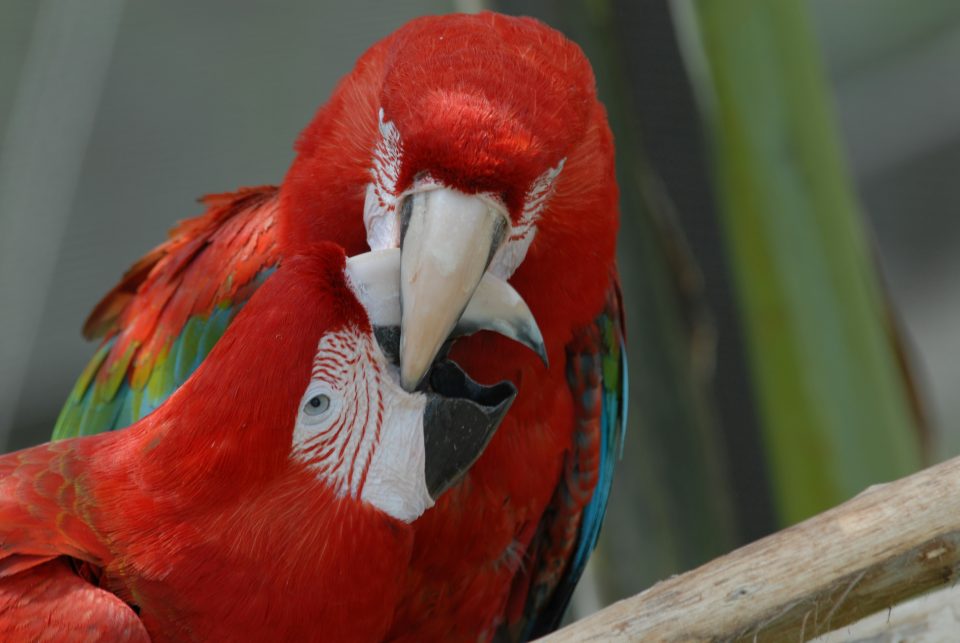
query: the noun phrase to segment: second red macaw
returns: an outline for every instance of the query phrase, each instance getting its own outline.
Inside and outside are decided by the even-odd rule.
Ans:
[[[413,555],[403,578],[399,610],[389,636],[411,640],[478,640],[502,634],[517,640],[555,628],[598,537],[622,431],[625,381],[619,295],[614,256],[618,213],[612,137],[583,51],[559,33],[533,20],[487,13],[423,18],[409,23],[368,50],[299,137],[296,157],[280,188],[262,187],[206,198],[207,212],[176,227],[167,241],[137,263],[91,314],[84,332],[106,338],[63,409],[56,436],[84,435],[127,425],[156,408],[199,365],[239,309],[274,267],[316,240],[334,240],[352,255],[372,249],[400,249],[402,316],[398,349],[404,388],[416,389],[486,273],[508,280],[529,305],[543,333],[537,353],[486,331],[455,341],[449,354],[480,381],[511,380],[520,391],[498,434],[469,474],[414,525]]]
[[[406,392],[399,384],[399,373],[375,340],[399,321],[399,257],[387,251],[346,259],[341,248],[327,242],[283,262],[241,312],[201,366],[158,410],[122,431],[55,442],[0,457],[0,641],[380,641],[388,632],[404,588],[404,574],[413,552],[414,521],[460,478],[482,452],[517,392],[509,382],[482,388],[449,360],[433,367],[430,392]],[[512,305],[517,293],[490,278],[481,285],[492,308],[468,308],[460,325],[488,327],[490,309],[508,315],[506,330],[536,331],[527,310]]]

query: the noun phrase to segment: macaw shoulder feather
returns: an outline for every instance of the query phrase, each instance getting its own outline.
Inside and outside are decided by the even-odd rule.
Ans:
[[[128,643],[147,643],[150,638],[142,622],[132,608],[115,595],[90,583],[75,572],[67,558],[54,558],[9,577],[0,577],[0,640],[10,641],[29,640],[59,640],[63,641],[104,640]]]
[[[59,556],[66,556],[100,566],[110,556],[107,548],[91,523],[95,503],[80,479],[84,456],[75,449],[75,440],[42,445],[0,457],[0,579],[20,573]],[[84,448],[93,448],[94,444],[87,442]],[[111,436],[103,436],[95,441]]]
[[[557,628],[590,556],[596,546],[608,502],[614,467],[621,454],[625,428],[627,396],[627,372],[624,330],[619,279],[613,274],[605,308],[592,324],[578,330],[567,347],[567,378],[573,397],[575,412],[574,435],[556,491],[544,514],[529,550],[530,564],[526,586],[520,584],[521,594],[511,598],[519,606],[520,595],[524,595],[522,612],[515,614],[511,630],[523,640],[538,638]]]
[[[205,197],[202,201],[207,208],[205,214],[183,221],[171,230],[168,240],[137,261],[94,309],[83,328],[87,338],[103,337],[101,346],[79,378],[60,415],[53,434],[56,440],[126,427],[155,409],[187,379],[209,352],[239,310],[276,265],[278,258],[276,235],[277,187],[265,186]]]

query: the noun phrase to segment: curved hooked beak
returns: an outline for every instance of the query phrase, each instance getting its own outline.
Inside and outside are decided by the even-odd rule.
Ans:
[[[366,310],[383,351],[389,359],[402,358],[401,327],[405,317],[402,311],[401,250],[396,247],[364,253],[347,259],[347,273],[360,301]],[[474,289],[472,297],[443,339],[468,335],[481,330],[491,330],[523,344],[536,352],[546,361],[546,355],[542,335],[532,314],[520,295],[506,282],[492,275],[483,273]]]
[[[448,188],[433,188],[408,195],[401,205],[401,315],[399,352],[401,385],[410,392],[418,387],[444,343],[458,325],[465,326],[463,316],[469,305],[484,297],[479,287],[488,276],[486,271],[492,258],[506,238],[510,222],[504,210],[482,196],[470,195]],[[487,328],[521,341],[535,351],[546,362],[546,351],[538,328],[525,304],[511,288],[517,299],[511,306],[521,305],[530,318],[523,320],[524,329],[512,328],[521,332],[511,334],[510,327],[516,320],[499,320],[491,315],[484,319]],[[486,302],[486,307],[504,304],[500,302]]]

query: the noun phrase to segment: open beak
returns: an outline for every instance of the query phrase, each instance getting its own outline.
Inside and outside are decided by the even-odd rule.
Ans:
[[[490,386],[477,383],[453,361],[443,360],[433,366],[430,372],[429,390],[423,418],[425,457],[425,478],[428,491],[432,499],[436,500],[465,474],[484,451],[517,395],[517,388],[506,380]]]
[[[430,368],[441,347],[451,334],[475,296],[491,259],[504,240],[509,228],[509,219],[503,209],[482,196],[470,195],[448,188],[432,188],[406,196],[401,207],[401,316],[399,349],[401,386],[408,391],[415,390]],[[544,358],[545,352],[537,329],[534,349]]]

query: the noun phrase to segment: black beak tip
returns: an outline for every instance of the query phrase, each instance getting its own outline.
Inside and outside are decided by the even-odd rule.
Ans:
[[[460,479],[478,459],[493,436],[517,394],[517,389],[510,381],[503,381],[488,387],[474,381],[456,364],[448,359],[434,365],[429,380],[431,390],[424,416],[425,464],[427,485],[430,496],[436,499]]]

